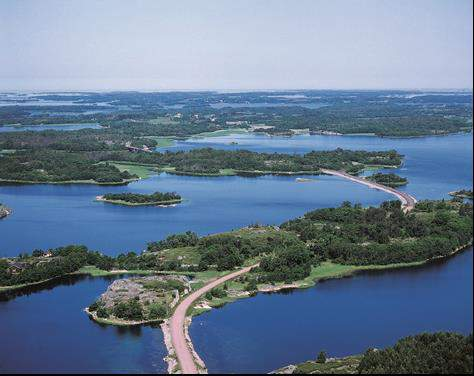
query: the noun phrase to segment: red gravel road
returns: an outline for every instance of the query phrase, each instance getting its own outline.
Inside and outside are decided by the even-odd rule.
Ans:
[[[197,374],[198,372],[191,349],[189,347],[185,335],[184,330],[186,314],[188,310],[196,300],[209,291],[221,284],[248,272],[259,264],[257,264],[236,271],[214,280],[186,297],[177,307],[170,320],[169,328],[172,342],[181,370],[183,374]]]

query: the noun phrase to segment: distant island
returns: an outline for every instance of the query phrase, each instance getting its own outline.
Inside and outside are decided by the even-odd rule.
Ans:
[[[457,191],[449,192],[449,196],[450,195],[454,197],[465,199],[473,199],[473,191],[471,190],[462,189]]]
[[[175,192],[168,192],[164,193],[158,192],[150,194],[124,193],[108,193],[104,195],[96,197],[96,200],[114,204],[130,206],[143,206],[166,205],[171,205],[176,204],[181,202],[182,200],[181,196]]]
[[[1,203],[0,204],[0,219],[2,219],[6,217],[12,213],[12,210],[9,208],[5,206]]]
[[[393,173],[383,174],[385,173],[377,173],[368,177],[367,179],[374,182],[391,187],[396,187],[406,185],[408,182],[407,178],[402,177]]]
[[[316,359],[299,364],[283,367],[271,373],[278,374],[420,374],[472,374],[473,370],[472,360],[473,356],[473,335],[465,336],[460,334],[447,332],[440,332],[431,334],[426,333],[407,337],[400,340],[393,346],[382,350],[374,349],[367,350],[365,354],[338,358],[327,358],[326,352],[320,352]]]

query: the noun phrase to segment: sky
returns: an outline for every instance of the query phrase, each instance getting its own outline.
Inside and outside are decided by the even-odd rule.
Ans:
[[[472,88],[473,74],[473,39],[472,0],[172,0],[1,0],[0,5],[0,90],[26,91],[123,90],[247,90],[270,89],[422,89]]]

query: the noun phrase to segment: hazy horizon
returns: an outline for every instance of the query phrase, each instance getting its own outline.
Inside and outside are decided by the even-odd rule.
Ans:
[[[113,1],[5,0],[0,3],[0,92],[145,91],[221,91],[225,92],[310,90],[472,90],[473,73],[472,0],[427,0],[412,1],[360,0],[323,0],[290,2],[279,0],[232,1],[226,0],[188,1]]]
[[[22,90],[16,89],[0,89],[0,94],[7,94],[11,93],[26,94],[59,93],[101,93],[124,92],[151,93],[166,93],[181,92],[185,93],[202,92],[233,93],[272,92],[290,92],[313,91],[358,91],[362,92],[381,91],[386,91],[427,92],[434,92],[438,93],[449,92],[464,92],[473,94],[473,87],[458,88],[295,88],[287,89],[283,88],[277,89],[268,89],[264,88],[246,89],[245,88],[239,89],[214,89],[210,88],[194,89],[132,89],[79,89],[81,90],[67,89],[58,90],[50,89],[26,89]]]

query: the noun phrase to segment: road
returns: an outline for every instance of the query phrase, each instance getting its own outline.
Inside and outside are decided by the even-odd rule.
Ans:
[[[197,300],[207,292],[221,284],[248,272],[253,268],[259,264],[247,267],[213,280],[206,285],[189,295],[177,306],[175,311],[170,319],[170,333],[172,342],[181,370],[183,374],[197,374],[198,372],[194,359],[193,354],[187,342],[185,332],[185,324],[186,314],[188,310],[193,304]],[[371,188],[377,189],[386,192],[395,196],[402,202],[402,207],[405,212],[412,210],[417,202],[415,198],[406,192],[401,192],[393,188],[369,181],[361,177],[356,177],[341,171],[321,169],[323,173],[344,178],[357,183],[363,184]]]
[[[181,370],[183,374],[197,374],[198,372],[191,349],[189,348],[184,331],[186,314],[188,310],[196,300],[209,291],[221,284],[248,272],[259,264],[256,264],[231,273],[219,278],[215,279],[206,285],[189,295],[177,306],[175,311],[170,319],[170,333],[172,342]]]
[[[344,178],[354,182],[362,184],[372,188],[380,190],[386,192],[395,196],[402,202],[402,207],[404,212],[411,211],[414,207],[417,201],[413,196],[405,192],[402,192],[390,187],[385,186],[368,180],[364,178],[351,175],[342,171],[338,171],[325,169],[320,170],[325,174],[332,175]]]

